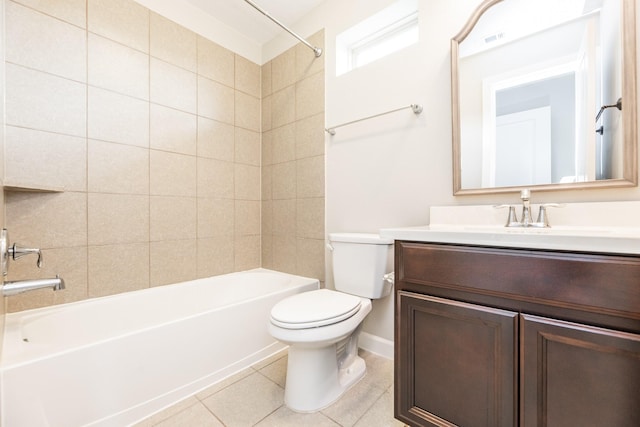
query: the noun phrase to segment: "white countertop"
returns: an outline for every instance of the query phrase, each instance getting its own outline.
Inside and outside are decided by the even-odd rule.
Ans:
[[[619,228],[593,229],[578,227],[572,229],[568,227],[561,227],[544,229],[528,228],[512,228],[488,226],[457,226],[435,225],[431,226],[390,228],[380,230],[380,236],[400,240],[422,242],[463,244],[483,246],[572,251],[626,254],[640,254],[640,229]]]
[[[503,226],[508,211],[497,209],[490,205],[473,206],[448,206],[431,208],[431,224],[426,226],[385,228],[378,231],[382,237],[408,241],[461,244],[498,247],[626,254],[640,254],[640,201],[621,202],[581,203],[567,204],[563,208],[548,210],[551,228],[511,228]],[[537,212],[537,206],[533,205],[534,220]]]

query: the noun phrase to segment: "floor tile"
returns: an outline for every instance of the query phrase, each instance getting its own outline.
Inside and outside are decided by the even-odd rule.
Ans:
[[[354,427],[401,427],[405,425],[393,417],[394,410],[393,403],[393,393],[390,391],[386,391],[374,404],[356,423]]]
[[[179,413],[157,424],[156,427],[225,427],[201,402],[199,402],[193,405]]]
[[[256,427],[340,427],[339,425],[321,413],[302,414],[292,411],[285,406],[282,406],[276,411],[257,424]]]
[[[308,414],[297,413],[284,406],[284,388],[286,376],[287,357],[285,351],[277,354],[246,369],[159,413],[136,425],[136,427],[199,427],[203,426],[252,427],[400,427],[404,425],[393,418],[393,361],[365,351],[360,351],[359,355],[366,361],[367,369],[366,376],[344,394],[338,401],[319,412]]]
[[[211,412],[215,414],[225,425],[242,427],[247,426],[252,426],[280,407],[283,403],[284,397],[284,389],[260,374],[256,372],[238,382],[237,382],[205,399],[203,402]]]
[[[338,401],[321,411],[324,414],[344,427],[351,427],[366,413],[379,398],[383,394],[385,390],[368,386],[363,379],[346,392]]]
[[[286,372],[288,359],[287,357],[283,357],[268,365],[259,370],[260,373],[268,378],[283,388],[285,387],[286,379]]]

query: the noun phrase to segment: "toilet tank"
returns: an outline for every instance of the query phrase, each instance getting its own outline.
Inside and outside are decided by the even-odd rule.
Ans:
[[[393,239],[382,238],[377,234],[355,233],[330,233],[329,238],[330,248],[332,252],[332,260],[334,284],[336,290],[366,298],[377,299],[387,296],[391,292],[392,284],[384,279],[384,275],[392,271],[393,259]]]

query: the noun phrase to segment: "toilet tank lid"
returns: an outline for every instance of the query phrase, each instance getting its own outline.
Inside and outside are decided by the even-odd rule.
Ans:
[[[362,243],[365,244],[380,244],[389,245],[394,243],[394,240],[390,238],[384,238],[377,234],[371,233],[329,233],[329,241],[332,242]]]

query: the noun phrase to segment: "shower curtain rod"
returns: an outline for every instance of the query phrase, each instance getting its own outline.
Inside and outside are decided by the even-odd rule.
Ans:
[[[273,17],[250,0],[245,0],[246,4],[247,3],[257,10],[283,29],[285,30],[297,39],[308,47],[313,50],[316,57],[320,57],[322,54],[322,49],[312,45],[306,40]]]

